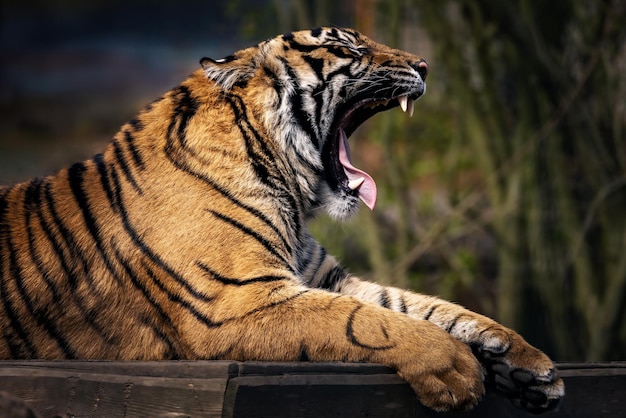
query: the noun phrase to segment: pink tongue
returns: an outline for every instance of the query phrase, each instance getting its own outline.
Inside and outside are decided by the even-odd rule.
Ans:
[[[375,183],[371,176],[363,171],[356,168],[351,164],[350,160],[348,139],[342,128],[339,131],[340,136],[339,151],[339,160],[349,181],[353,181],[363,178],[364,180],[358,189],[359,197],[371,211],[373,210],[377,199],[377,188]]]

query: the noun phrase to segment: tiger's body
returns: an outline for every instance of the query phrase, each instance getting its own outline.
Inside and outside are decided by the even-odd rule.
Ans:
[[[563,395],[563,386],[550,359],[512,331],[487,318],[440,299],[363,281],[349,274],[310,236],[305,223],[321,209],[341,220],[356,212],[360,199],[372,208],[376,195],[372,178],[350,165],[346,137],[373,114],[399,105],[412,114],[413,101],[424,93],[427,65],[421,58],[374,42],[350,29],[325,28],[282,35],[221,60],[202,59],[202,68],[125,124],[103,153],[49,176],[0,190],[0,359],[113,359],[132,360],[191,359],[354,361],[378,362],[392,367],[412,385],[422,403],[437,410],[461,409],[473,406],[483,394],[483,367],[499,388],[523,407],[537,412],[554,408]]]

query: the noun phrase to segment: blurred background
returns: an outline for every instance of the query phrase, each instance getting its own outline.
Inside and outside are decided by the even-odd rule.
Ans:
[[[373,213],[364,208],[357,218],[339,226],[324,217],[312,224],[315,236],[353,272],[378,281],[449,298],[516,328],[531,342],[561,361],[626,360],[626,29],[626,2],[619,0],[573,1],[513,0],[322,0],[128,1],[110,0],[2,1],[0,19],[0,184],[10,184],[46,174],[100,152],[119,127],[145,105],[179,83],[197,68],[201,56],[220,57],[283,32],[325,25],[354,27],[376,40],[423,56],[431,63],[427,95],[417,103],[413,119],[398,111],[378,115],[361,127],[350,141],[358,165],[373,175],[379,187],[379,204]]]

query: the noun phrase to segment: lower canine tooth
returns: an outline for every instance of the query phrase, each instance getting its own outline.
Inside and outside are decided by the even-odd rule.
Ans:
[[[414,100],[410,99],[409,98],[407,105],[407,112],[410,118],[411,116],[412,118],[414,111]]]
[[[407,111],[407,107],[408,97],[406,96],[399,96],[398,99],[400,106],[405,113]]]
[[[348,183],[348,187],[352,190],[355,190],[359,188],[363,182],[364,182],[365,178],[361,177],[360,178],[352,180]]]

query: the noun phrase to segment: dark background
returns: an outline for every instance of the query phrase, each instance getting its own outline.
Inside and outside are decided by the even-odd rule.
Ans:
[[[82,159],[101,147],[121,124],[145,104],[176,85],[195,69],[203,56],[221,57],[257,40],[243,39],[236,11],[225,7],[230,2],[192,1],[77,1],[3,1],[0,31],[0,105],[2,112],[0,131],[0,183],[10,183],[54,171],[76,158]]]

